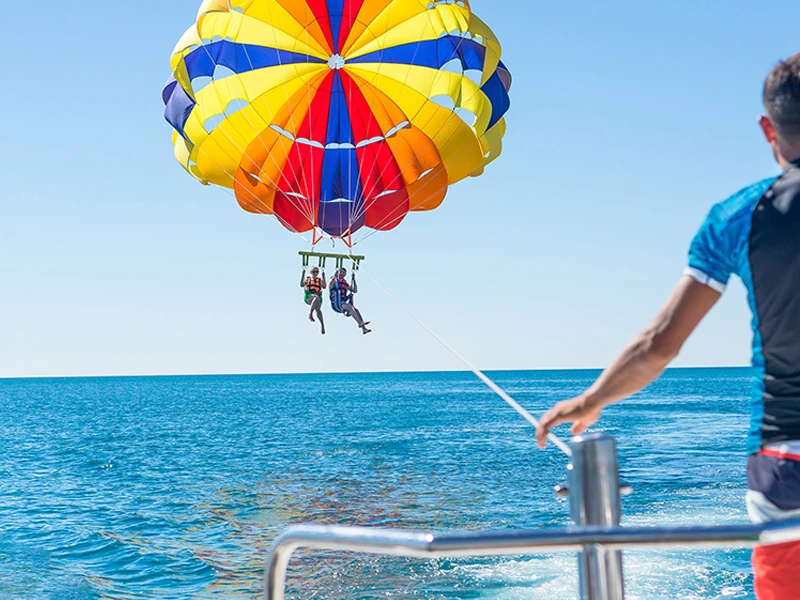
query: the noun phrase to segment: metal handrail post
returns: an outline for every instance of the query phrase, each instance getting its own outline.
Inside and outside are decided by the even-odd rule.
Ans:
[[[574,438],[571,445],[573,453],[572,462],[569,466],[569,494],[572,518],[577,528],[596,527],[610,528],[620,526],[621,516],[620,482],[615,438],[602,434],[591,434]],[[606,548],[600,545],[592,544],[585,546],[579,558],[580,596],[582,600],[624,600],[624,578],[621,551]]]

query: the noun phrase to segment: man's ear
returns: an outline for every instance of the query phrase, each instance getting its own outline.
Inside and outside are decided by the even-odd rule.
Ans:
[[[759,121],[761,128],[768,143],[772,144],[776,141],[777,137],[777,132],[774,125],[770,119],[766,116],[762,116]]]

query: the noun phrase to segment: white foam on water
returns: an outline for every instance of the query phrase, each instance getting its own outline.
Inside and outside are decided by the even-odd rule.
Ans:
[[[626,583],[626,599],[631,600],[674,600],[754,599],[748,573],[724,567],[715,560],[720,554],[684,553],[679,551],[654,553],[647,552],[627,553],[624,560]],[[502,560],[496,564],[484,564],[460,565],[453,567],[449,574],[470,582],[469,588],[480,592],[480,597],[489,600],[557,600],[578,597],[577,559],[572,553],[542,558]]]
[[[452,572],[460,578],[467,579],[475,582],[475,588],[490,588],[481,593],[481,597],[496,600],[552,600],[556,598],[577,598],[577,560],[572,554],[564,554],[528,559],[523,558],[503,559],[495,564],[458,565]]]
[[[624,565],[627,600],[671,600],[754,599],[747,550],[687,550],[625,552]],[[449,574],[470,582],[470,589],[480,590],[480,597],[492,600],[556,600],[578,597],[578,580],[577,557],[569,553],[541,557],[500,559],[494,564],[463,564],[455,566]],[[698,505],[697,501],[673,496],[663,498],[663,505],[654,502],[652,514],[633,514],[624,518],[624,524],[629,526],[734,524],[746,522],[746,513],[738,489],[714,490],[715,506],[709,501]]]

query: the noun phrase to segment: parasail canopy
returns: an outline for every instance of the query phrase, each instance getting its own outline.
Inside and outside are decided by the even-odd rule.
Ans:
[[[233,189],[240,206],[251,213],[275,215],[288,230],[349,240],[361,228],[384,231],[396,228],[410,211],[427,211],[441,206],[449,185],[482,172],[501,152],[512,77],[501,61],[501,46],[488,26],[471,12],[468,1],[450,0],[204,0],[195,23],[180,40],[171,57],[173,73],[163,92],[166,119],[174,128],[175,157],[199,181]]]

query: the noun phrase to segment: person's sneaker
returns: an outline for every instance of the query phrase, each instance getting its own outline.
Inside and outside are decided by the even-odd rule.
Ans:
[[[315,321],[313,314],[311,314],[309,315],[309,319],[313,324]]]
[[[364,336],[365,335],[372,333],[372,330],[368,329],[365,326],[362,330]]]

